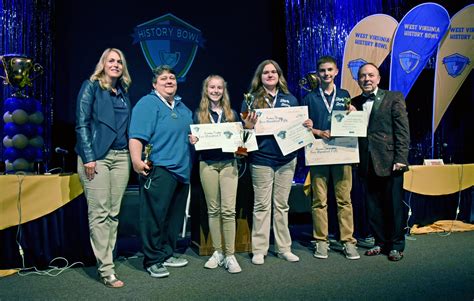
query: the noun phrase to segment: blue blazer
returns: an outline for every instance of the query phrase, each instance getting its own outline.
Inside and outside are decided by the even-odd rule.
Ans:
[[[98,81],[91,82],[90,80],[83,81],[83,83],[77,98],[76,109],[76,142],[75,151],[81,158],[84,163],[98,160],[104,158],[117,136],[115,117],[115,113],[112,101],[110,99],[110,92],[101,88]],[[124,99],[129,109],[131,108],[128,94],[122,90]],[[130,119],[129,115],[127,126],[127,133],[129,127]]]

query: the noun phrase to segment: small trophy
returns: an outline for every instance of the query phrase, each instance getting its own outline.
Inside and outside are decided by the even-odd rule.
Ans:
[[[298,81],[299,86],[303,89],[309,92],[310,92],[320,85],[320,80],[318,76],[316,71],[310,71],[302,78]]]
[[[40,76],[43,72],[43,67],[37,63],[33,63],[33,59],[23,55],[11,54],[6,54],[0,57],[1,62],[5,72],[5,76],[0,76],[3,80],[3,84],[12,86],[16,90],[13,96],[20,97],[26,97],[22,92],[27,86],[31,87],[34,80]],[[30,74],[32,71],[37,73],[34,77],[30,78]]]
[[[249,139],[252,135],[252,130],[246,129],[242,129],[240,133],[241,143],[242,141],[241,146],[240,145],[235,153],[235,154],[240,157],[244,157],[248,156],[247,147],[246,149],[245,144]]]
[[[150,157],[153,145],[152,144],[148,144],[145,146],[144,155],[144,162],[150,169],[145,173],[149,173],[153,167],[153,163],[150,159]]]
[[[243,112],[242,111],[242,115],[243,119],[246,119],[249,113],[253,111],[253,105],[255,98],[251,93],[244,93],[244,100],[246,104],[247,108],[247,111]]]

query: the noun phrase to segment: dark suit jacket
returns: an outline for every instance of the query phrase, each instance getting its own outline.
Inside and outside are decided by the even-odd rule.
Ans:
[[[360,159],[359,170],[362,176],[367,175],[368,170],[369,154],[373,164],[375,172],[378,176],[388,176],[392,174],[393,163],[402,163],[408,165],[408,155],[410,139],[409,130],[409,124],[404,97],[400,92],[390,92],[379,88],[373,106],[369,120],[367,136],[359,138],[359,147]],[[352,103],[359,111],[363,110],[362,106],[364,102],[362,94],[352,99]]]
[[[76,107],[76,142],[75,151],[81,158],[84,163],[95,161],[101,159],[106,155],[117,136],[115,120],[115,113],[114,108],[109,96],[110,92],[100,88],[98,80],[93,82],[86,80],[82,85],[81,89],[78,95]],[[122,90],[127,107],[131,108],[128,94]],[[129,126],[130,116],[127,125],[127,132]]]

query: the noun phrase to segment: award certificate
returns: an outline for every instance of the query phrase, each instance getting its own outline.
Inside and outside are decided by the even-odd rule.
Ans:
[[[323,165],[342,164],[359,163],[358,137],[342,137],[340,138],[334,138],[329,140],[321,139],[315,139],[315,142],[305,147],[305,163],[307,166],[314,165]]]
[[[367,137],[368,116],[366,111],[352,111],[349,113],[346,111],[333,111],[331,117],[331,137]]]
[[[190,125],[192,135],[196,136],[198,138],[198,142],[194,146],[197,151],[201,150],[216,149],[233,149],[234,152],[241,143],[240,135],[243,130],[241,122],[230,122],[232,123],[198,124],[194,124]]]
[[[315,139],[312,133],[308,128],[304,127],[301,121],[295,121],[290,124],[286,124],[278,130],[278,132],[274,133],[275,140],[276,140],[281,151],[284,156],[305,146],[309,144],[314,142]]]
[[[308,110],[307,106],[297,106],[295,107],[285,107],[262,109],[256,109],[255,111],[258,117],[257,121],[255,125],[255,129],[256,135],[272,135],[282,128],[285,124],[289,124],[298,121],[302,123],[308,119]]]

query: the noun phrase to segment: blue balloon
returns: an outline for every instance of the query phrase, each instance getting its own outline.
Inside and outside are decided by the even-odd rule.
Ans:
[[[7,147],[4,151],[4,158],[12,162],[18,158],[20,158],[22,155],[22,151],[19,150],[14,147]]]
[[[23,108],[28,114],[32,114],[33,112],[37,111],[36,106],[36,104],[38,101],[32,98],[27,98],[23,100]]]
[[[4,101],[4,107],[5,111],[13,112],[14,110],[22,108],[21,107],[21,99],[13,97],[11,98],[9,98]]]
[[[14,123],[15,122],[9,122],[4,125],[4,131],[8,136],[12,137],[17,134],[21,133],[23,129],[22,129],[23,127]]]
[[[24,158],[29,161],[33,161],[35,158],[37,154],[37,148],[34,147],[29,145],[22,150],[23,154],[23,158]]]
[[[42,125],[36,125],[36,135],[41,136],[43,135],[44,131],[44,129]]]
[[[34,124],[30,123],[25,123],[27,124],[23,125],[23,134],[30,138],[37,135],[38,126]]]

